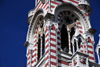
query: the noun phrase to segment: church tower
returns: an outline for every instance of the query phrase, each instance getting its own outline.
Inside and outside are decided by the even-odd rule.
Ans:
[[[100,65],[95,63],[94,48],[94,36],[93,36],[96,31],[95,29],[91,28],[89,16],[90,16],[92,9],[91,11],[90,2],[87,0],[35,0],[35,8],[29,11],[28,16],[27,22],[29,25],[29,27],[25,44],[23,45],[27,47],[27,55],[26,53],[27,61],[27,67],[100,67]]]

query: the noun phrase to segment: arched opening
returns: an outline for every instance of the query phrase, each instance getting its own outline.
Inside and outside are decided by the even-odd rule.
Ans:
[[[45,47],[44,49],[45,41],[44,28],[44,19],[42,14],[38,17],[37,22],[37,26],[38,38],[38,43],[37,41],[38,47],[37,46],[38,50],[38,54],[37,52],[38,58],[37,56],[39,62],[40,57],[42,57],[43,56],[45,51],[44,52]]]
[[[43,34],[42,41],[42,55],[44,55],[45,51],[45,34]]]
[[[38,24],[40,23],[41,19],[43,19],[43,12],[38,10],[34,16],[32,22],[35,22],[33,23],[32,23],[30,27],[32,27],[32,28],[29,29],[32,29],[33,27],[33,35],[34,34],[36,29],[37,29]],[[33,25],[34,26],[32,26],[32,25]]]
[[[78,48],[80,49],[81,42],[82,42],[81,38],[79,38],[78,41]]]
[[[38,61],[40,58],[41,53],[40,55],[41,52],[41,42],[40,33],[38,37],[38,43],[37,41],[38,45]]]
[[[61,46],[62,50],[68,53],[69,52],[69,48],[68,37],[68,33],[65,25],[63,25],[61,31]]]
[[[76,39],[75,41],[74,39],[74,47],[75,53],[77,50]]]

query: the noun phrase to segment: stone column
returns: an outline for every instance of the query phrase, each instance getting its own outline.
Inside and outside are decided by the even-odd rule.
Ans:
[[[77,52],[79,50],[78,43],[78,39],[76,39],[76,44]]]
[[[72,54],[71,50],[71,46],[70,37],[70,31],[68,31],[68,36],[69,48],[69,54]]]
[[[75,53],[74,42],[72,42],[73,51],[73,55]]]

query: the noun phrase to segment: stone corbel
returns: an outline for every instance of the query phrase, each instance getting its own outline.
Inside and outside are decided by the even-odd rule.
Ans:
[[[96,30],[92,28],[91,28],[85,33],[90,34],[92,35],[95,34],[97,30]]]
[[[28,47],[29,46],[29,42],[27,40],[24,44],[25,47]]]

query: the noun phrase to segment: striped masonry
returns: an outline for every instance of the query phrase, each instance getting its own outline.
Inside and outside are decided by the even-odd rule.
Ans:
[[[77,24],[79,31],[80,34],[83,34],[83,30],[82,26],[80,22],[77,22]]]
[[[50,63],[49,65],[50,59],[50,58],[49,55],[50,57],[49,52],[50,54],[49,45],[49,39],[50,41],[49,37],[49,33],[48,26],[46,26],[45,36],[46,34],[45,39],[45,67],[49,67]]]
[[[69,47],[69,51],[70,55],[72,52],[71,51],[71,47],[70,36],[70,31],[68,31],[68,37]]]
[[[27,57],[27,67],[31,67],[31,57],[30,50],[28,48]]]
[[[49,66],[54,67],[58,66],[57,65],[57,57],[56,53],[57,55],[56,48],[56,29],[54,25],[51,26],[50,39],[50,48],[51,46],[50,51],[50,57],[51,61],[50,59],[51,64],[50,62],[51,65]]]
[[[84,44],[81,43],[80,48],[81,46],[80,51],[86,53],[87,53],[87,44],[86,43]],[[77,22],[77,24],[79,31],[80,34],[83,34],[83,30],[82,26],[80,22]]]
[[[37,61],[37,47],[36,43],[37,39],[37,32],[35,32],[34,36],[33,45],[34,43],[33,47],[32,60],[32,67],[34,67]]]
[[[88,45],[88,51],[89,57],[89,61],[94,62],[95,62],[94,55],[94,49],[91,38],[88,38],[88,42],[89,40]]]
[[[86,44],[82,44],[81,42],[80,48],[81,46],[80,50],[81,52],[86,53],[87,53],[87,45]]]
[[[84,49],[84,44],[81,43],[80,48],[81,46],[80,51],[81,52],[85,52],[83,51]]]
[[[51,0],[51,5],[50,9],[52,13],[53,11],[58,5],[62,3],[69,2],[75,5],[76,5],[76,7],[82,11],[86,17],[89,17],[89,15],[85,12],[84,11],[80,6],[77,5],[80,3],[74,0],[59,0],[55,1]],[[49,5],[49,1],[44,4],[41,2],[38,1],[40,0],[38,0],[36,1],[40,3],[38,4],[38,5],[35,10],[36,11],[41,8],[44,10],[46,10],[48,12]]]
[[[58,60],[58,67],[69,67],[69,63],[66,62],[59,59]]]
[[[77,8],[81,10],[84,14],[85,16],[89,18],[89,15],[85,12],[84,11],[81,7],[78,6],[79,2],[78,2],[74,0],[59,0],[55,1],[51,0],[50,4],[51,3],[50,7],[51,13],[52,13],[57,6],[62,3],[69,2],[75,5],[76,5]],[[49,5],[49,1],[47,1],[44,5],[41,1],[40,3],[39,0],[38,0],[39,4],[38,5],[34,11],[37,11],[39,9],[43,9],[45,12],[45,9],[48,13],[49,11],[48,12]]]
[[[47,10],[48,8],[48,6],[49,2],[48,2],[44,4],[41,2],[39,2],[39,3],[35,10],[36,11],[39,9]]]
[[[79,3],[73,0],[67,0],[69,1],[64,0],[60,1],[62,0],[56,1],[51,0],[51,11],[52,13],[53,9],[55,9],[57,5],[58,5],[63,2],[63,3],[66,2],[70,2],[76,4],[77,4]],[[44,4],[41,3],[43,2],[40,2],[35,10],[36,11],[41,8],[48,11],[47,12],[49,11],[47,9],[49,8],[48,4],[50,3],[48,2]],[[36,1],[39,2],[39,0]]]
[[[56,7],[57,6],[62,3],[69,2],[75,4],[76,5],[80,4],[76,1],[74,0],[59,0],[55,1],[51,0],[51,13]]]
[[[95,62],[93,61],[95,61],[94,56],[94,51],[92,42],[90,38],[87,40],[89,41],[87,46],[83,44],[81,44],[81,52],[88,53],[89,55],[89,61]],[[88,51],[86,50],[88,47]]]

